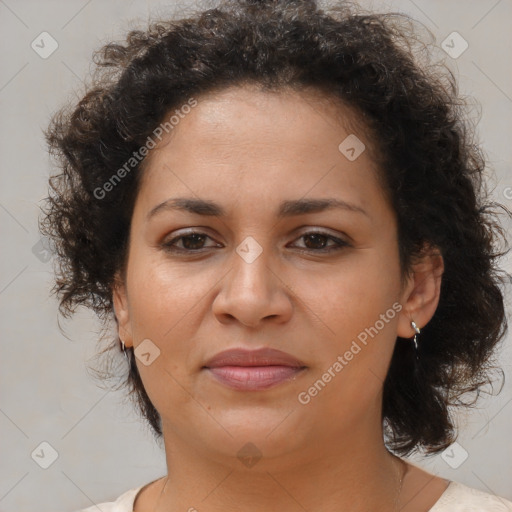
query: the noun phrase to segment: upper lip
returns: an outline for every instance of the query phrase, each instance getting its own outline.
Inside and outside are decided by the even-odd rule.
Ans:
[[[222,351],[215,355],[205,363],[204,367],[211,368],[226,366],[269,366],[274,365],[296,367],[305,367],[303,362],[287,353],[271,348],[263,348],[255,350],[250,350],[239,348]]]

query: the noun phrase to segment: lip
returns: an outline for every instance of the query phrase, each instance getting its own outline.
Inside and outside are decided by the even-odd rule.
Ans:
[[[257,350],[235,349],[223,351],[212,358],[202,367],[219,382],[235,390],[252,391],[265,390],[294,379],[300,373],[306,369],[304,363],[291,355],[281,351],[269,348],[265,348]]]
[[[303,362],[287,353],[271,348],[263,348],[256,350],[250,350],[237,348],[223,351],[215,355],[205,363],[204,367],[209,368],[216,368],[224,366],[242,366],[246,367],[257,366],[283,366],[299,368],[306,366]]]

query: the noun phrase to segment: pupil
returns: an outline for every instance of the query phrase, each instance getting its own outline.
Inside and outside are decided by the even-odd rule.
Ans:
[[[204,235],[197,234],[193,234],[191,235],[187,235],[187,236],[183,238],[183,244],[185,248],[190,249],[197,249],[202,247],[200,247],[194,246],[194,242],[199,244],[200,246],[203,241],[204,244]],[[190,243],[188,243],[191,239],[195,240],[192,243],[192,248]]]
[[[183,237],[183,244],[186,249],[199,249],[202,243],[204,243],[204,235],[197,234],[194,234]],[[317,234],[305,235],[305,244],[309,249],[311,244],[309,242],[313,241],[313,247],[316,244],[320,244],[322,249],[325,247],[326,239],[326,235]]]
[[[310,248],[307,242],[309,240],[313,239],[313,243],[317,242],[319,242],[319,238],[321,243],[323,241],[324,242],[322,245],[322,249],[325,245],[326,239],[325,235],[317,234],[313,234],[311,235],[306,235],[305,240],[306,240],[305,245],[309,248]]]

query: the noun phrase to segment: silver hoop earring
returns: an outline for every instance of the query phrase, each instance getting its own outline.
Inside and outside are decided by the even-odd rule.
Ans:
[[[419,329],[414,321],[411,321],[411,325],[414,330],[415,330],[415,334],[413,340],[416,352],[418,350],[418,346],[417,335],[420,334],[421,330]]]
[[[127,354],[124,341],[120,339],[121,344],[122,346],[122,350],[128,362],[129,362],[128,354]]]

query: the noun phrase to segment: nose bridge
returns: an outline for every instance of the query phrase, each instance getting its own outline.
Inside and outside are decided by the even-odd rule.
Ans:
[[[286,316],[290,311],[291,307],[285,293],[279,291],[280,281],[271,269],[272,265],[271,249],[267,246],[262,246],[253,236],[248,236],[236,247],[232,255],[232,265],[231,269],[222,281],[222,286],[214,302],[213,308],[215,314],[219,317],[234,317],[246,325],[255,325],[265,317]]]
[[[268,245],[264,247],[252,236],[247,236],[236,248],[233,257],[233,266],[230,279],[230,286],[234,286],[238,288],[236,293],[244,295],[246,289],[251,294],[257,294],[268,293],[267,287],[269,283],[270,249]],[[264,245],[265,240],[260,239]]]

